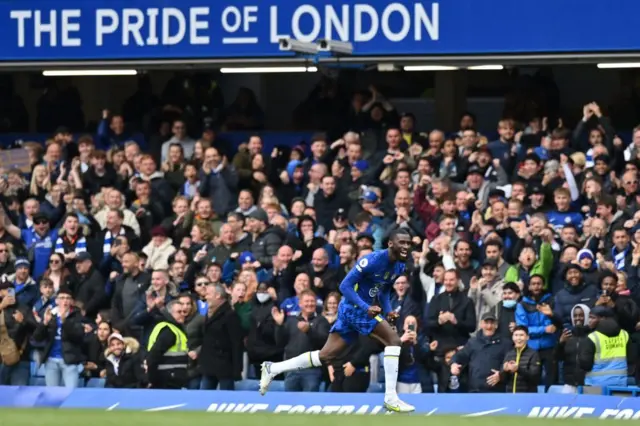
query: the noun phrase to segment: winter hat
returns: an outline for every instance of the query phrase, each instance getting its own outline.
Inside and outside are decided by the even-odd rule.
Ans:
[[[588,249],[581,249],[577,254],[577,260],[578,262],[585,258],[588,258],[593,262],[595,259],[594,255],[592,251]]]

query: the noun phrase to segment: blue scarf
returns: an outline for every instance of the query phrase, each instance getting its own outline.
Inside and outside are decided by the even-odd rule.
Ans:
[[[616,248],[615,245],[612,249],[612,253],[611,253],[615,266],[618,271],[626,271],[626,264],[625,266],[626,257],[629,251],[629,246],[626,247],[623,251],[618,253]]]

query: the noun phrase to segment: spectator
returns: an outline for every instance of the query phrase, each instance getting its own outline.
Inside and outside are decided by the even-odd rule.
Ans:
[[[305,290],[300,295],[299,301],[300,311],[299,315],[286,317],[285,313],[275,307],[272,310],[272,315],[276,325],[276,344],[280,347],[284,347],[284,359],[289,359],[306,352],[320,349],[328,337],[329,325],[326,319],[316,313],[316,296],[311,290]],[[316,369],[305,370],[287,373],[285,377],[285,390],[291,392],[318,392],[321,379],[321,371]]]
[[[239,318],[228,301],[226,290],[220,284],[207,286],[207,293],[206,298],[209,309],[205,320],[202,347],[199,355],[200,361],[199,365],[203,378],[202,389],[215,390],[219,386],[221,390],[234,390],[235,386],[234,380],[239,380],[242,370],[242,332]]]
[[[172,144],[179,144],[183,149],[185,158],[190,158],[193,156],[195,141],[188,136],[186,122],[181,120],[177,120],[173,122],[172,131],[173,136],[167,141],[162,144],[161,159],[163,163],[168,160],[169,148]]]
[[[146,360],[149,387],[159,389],[181,389],[187,385],[188,343],[183,324],[188,313],[185,307],[178,300],[170,301],[162,315],[162,319],[155,326],[149,338]]]
[[[516,309],[520,300],[521,292],[517,284],[513,283],[505,283],[502,288],[502,301],[496,305],[495,310],[496,317],[498,318],[498,324],[496,334],[507,339],[511,336],[517,324],[515,319]]]
[[[564,271],[564,288],[556,293],[555,300],[555,310],[554,315],[566,326],[571,324],[571,311],[574,306],[579,303],[584,304],[592,309],[596,303],[598,290],[596,286],[586,284],[583,279],[581,268],[577,265],[573,264],[569,264]]]
[[[28,260],[24,258],[20,258],[15,261],[14,267],[16,271],[14,275],[8,276],[7,278],[13,285],[15,291],[14,296],[18,303],[25,306],[32,307],[35,303],[38,297],[39,291],[36,283],[30,275],[30,264]]]
[[[544,292],[544,281],[542,276],[533,274],[530,278],[528,287],[525,289],[524,296],[516,308],[516,325],[528,328],[528,346],[538,352],[540,360],[543,365],[545,373],[545,384],[548,389],[555,381],[557,371],[555,365],[554,354],[558,339],[557,329],[560,325],[558,320],[553,317],[553,300],[551,294]]]
[[[91,257],[86,251],[78,255],[76,259],[76,270],[77,274],[74,281],[71,285],[75,301],[83,304],[82,315],[91,318],[95,318],[100,310],[105,307],[107,301],[105,291],[105,280],[97,269],[93,265]]]
[[[480,392],[504,392],[504,387],[500,386],[502,365],[511,343],[495,335],[496,325],[496,319],[493,314],[487,313],[481,319],[480,330],[477,335],[469,340],[460,351],[452,357],[451,374],[455,376],[460,376],[463,367],[468,367],[469,385],[469,392],[473,393]]]
[[[139,257],[134,253],[126,253],[122,259],[122,266],[123,270],[122,274],[116,275],[114,286],[114,295],[112,299],[112,309],[111,313],[113,326],[115,330],[124,332],[129,331],[131,317],[138,302],[145,293],[150,284],[150,276],[139,269]]]
[[[282,232],[281,229],[268,224],[268,219],[266,214],[263,209],[258,209],[247,217],[247,228],[253,235],[253,242],[250,249],[253,253],[260,265],[265,268],[272,268],[272,257],[277,253],[278,249],[283,243]]]
[[[134,338],[123,338],[119,333],[114,333],[109,336],[108,341],[108,349],[105,353],[106,361],[106,388],[139,388],[144,382],[144,372],[142,368],[142,361],[139,356],[139,344]]]
[[[17,297],[14,285],[8,281],[1,281],[0,286],[0,336],[3,348],[0,360],[0,385],[27,386],[29,379],[29,354],[25,349],[28,343],[29,336],[37,324],[28,305],[21,303]]]
[[[108,339],[112,332],[111,326],[108,322],[104,321],[98,324],[96,330],[86,335],[85,339],[86,355],[87,353],[86,361],[84,365],[84,373],[86,377],[100,378],[99,377],[105,378],[107,363],[106,357],[108,353],[109,345]]]
[[[593,331],[588,336],[589,343],[578,354],[579,365],[586,372],[585,385],[590,386],[626,386],[629,369],[629,365],[635,366],[637,359],[637,351],[634,344],[630,341],[628,333],[620,328],[614,317],[612,309],[601,306],[597,306],[589,312],[589,326]]]
[[[164,228],[160,226],[156,226],[151,232],[152,241],[148,244],[142,250],[148,257],[146,265],[146,269],[156,270],[160,269],[165,270],[169,268],[169,258],[177,251],[171,240],[167,236],[167,234]]]
[[[464,345],[468,341],[470,334],[476,330],[476,322],[475,311],[473,303],[462,291],[462,284],[460,281],[456,270],[449,270],[444,273],[444,280],[443,285],[444,291],[433,298],[428,305],[428,312],[427,325],[431,339],[431,341],[437,341],[440,348],[452,345],[459,346]]]
[[[222,156],[216,148],[210,147],[205,151],[202,172],[200,177],[201,185],[199,189],[201,197],[209,197],[212,201],[218,213],[224,215],[233,209],[234,199],[232,194],[237,187],[238,181],[238,177],[234,167],[228,163],[227,158]]]
[[[45,379],[46,386],[58,386],[63,385],[68,388],[76,388],[79,384],[79,375],[83,368],[86,357],[83,350],[85,331],[80,312],[73,307],[73,294],[68,288],[61,288],[56,296],[56,308],[46,310],[41,322],[35,330],[33,336],[36,342],[45,342],[47,346],[44,347]]]
[[[537,393],[537,389],[540,376],[540,362],[538,357],[538,353],[527,345],[528,337],[528,332],[526,327],[522,326],[517,326],[513,332],[513,339],[514,347],[506,354],[502,370],[506,384],[506,393]]]
[[[564,380],[563,393],[577,393],[580,386],[584,386],[585,378],[585,372],[581,367],[579,362],[580,356],[580,348],[585,348],[588,344],[588,335],[591,331],[588,324],[590,310],[588,306],[581,304],[577,304],[572,308],[571,315],[572,326],[563,330],[559,340],[559,344],[556,356],[558,361],[563,361]]]

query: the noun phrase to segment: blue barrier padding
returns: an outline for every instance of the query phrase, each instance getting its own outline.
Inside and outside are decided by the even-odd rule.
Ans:
[[[72,390],[59,387],[0,387],[0,407],[21,407],[123,410],[186,410],[224,412],[242,412],[325,413],[340,413],[383,414],[382,394],[365,393],[361,394],[299,393],[269,392],[264,398],[258,392],[240,391],[199,391],[85,388]],[[489,415],[506,415],[551,418],[640,418],[640,398],[613,396],[558,394],[477,394],[473,395],[451,394],[415,394],[402,396],[406,401],[414,405],[418,414],[445,414],[477,417]]]

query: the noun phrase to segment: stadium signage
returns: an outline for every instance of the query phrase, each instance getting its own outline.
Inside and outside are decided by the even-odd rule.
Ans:
[[[322,38],[353,42],[355,56],[392,55],[423,55],[498,54],[547,52],[634,51],[640,43],[633,19],[640,10],[638,2],[625,1],[613,9],[595,0],[581,0],[580,19],[565,20],[575,14],[574,3],[554,0],[538,0],[523,12],[523,4],[505,0],[482,1],[474,0],[371,0],[367,1],[325,0],[309,0],[303,3],[293,2],[242,0],[215,2],[203,0],[25,0],[20,2],[0,0],[0,32],[3,42],[0,60],[5,61],[215,58],[268,58],[294,56],[289,52],[279,52],[278,39],[288,37],[310,42]],[[603,37],[584,22],[604,20],[617,23]]]
[[[296,414],[368,414],[372,415],[386,412],[381,405],[363,405],[359,406],[351,405],[312,405],[290,404],[280,404],[274,405],[266,404],[220,403],[213,403],[206,410],[212,412],[237,413],[247,413],[266,412]]]

